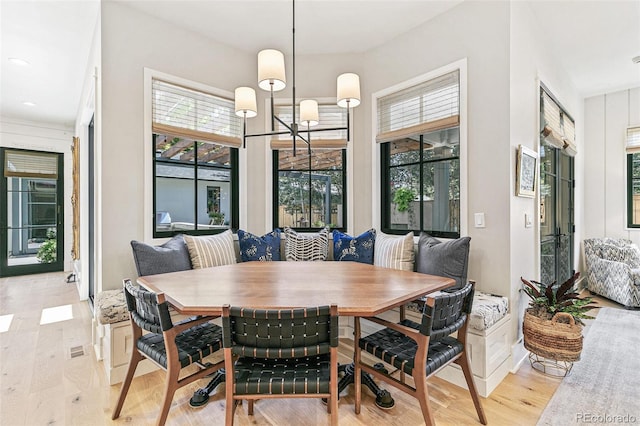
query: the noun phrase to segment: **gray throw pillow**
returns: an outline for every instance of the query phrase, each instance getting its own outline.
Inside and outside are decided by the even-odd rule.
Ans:
[[[139,276],[159,274],[179,271],[191,269],[191,262],[188,250],[182,235],[177,235],[160,246],[154,246],[135,240],[131,241],[135,265]]]
[[[453,240],[443,242],[425,233],[421,233],[418,244],[418,252],[416,264],[416,268],[417,272],[451,278],[456,280],[456,285],[448,289],[456,289],[464,287],[467,281],[468,262],[470,246],[470,237],[463,237]]]

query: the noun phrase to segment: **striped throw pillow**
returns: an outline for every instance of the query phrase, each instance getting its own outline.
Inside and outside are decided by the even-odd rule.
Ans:
[[[326,227],[318,233],[308,234],[300,234],[290,228],[286,227],[284,231],[286,236],[285,245],[286,261],[326,261],[328,254],[329,228]]]
[[[184,239],[187,245],[193,268],[196,269],[233,264],[237,263],[234,247],[232,230],[228,230],[219,234],[207,236],[191,236],[185,235]]]
[[[387,268],[412,271],[414,267],[414,233],[410,232],[403,236],[397,236],[385,234],[381,232],[376,237],[374,251],[374,265]]]

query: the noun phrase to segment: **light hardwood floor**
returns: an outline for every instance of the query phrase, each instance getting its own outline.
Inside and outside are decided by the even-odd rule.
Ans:
[[[63,272],[0,279],[0,327],[8,315],[13,315],[8,331],[0,330],[0,424],[4,426],[23,425],[99,425],[122,424],[143,425],[154,424],[162,398],[164,373],[156,372],[134,379],[120,417],[116,422],[110,420],[112,408],[119,393],[119,385],[108,386],[101,362],[96,361],[91,342],[91,312],[87,302],[79,301],[75,284],[67,284]],[[527,363],[515,374],[510,374],[487,399],[482,401],[490,425],[534,425],[559,384],[560,379],[545,376],[535,371]],[[328,425],[327,408],[316,399],[276,400],[260,400],[255,406],[255,416],[246,415],[246,406],[239,406],[236,411],[236,425]],[[375,408],[373,395],[364,387],[362,413],[356,417],[353,410],[354,387],[350,386],[341,395],[339,410],[340,423],[346,425],[423,425],[419,407],[415,400],[390,388],[396,402],[395,408],[385,411]],[[439,425],[468,425],[479,424],[470,396],[466,390],[437,378],[430,380],[430,394],[436,421]],[[204,380],[178,390],[169,413],[167,425],[215,425],[224,423],[224,388],[219,386],[208,405],[199,409],[189,408],[188,400],[196,389],[207,384]],[[63,320],[42,324],[43,309],[56,308]],[[340,346],[341,361],[349,362],[352,352],[352,342],[344,341]],[[81,349],[84,355],[72,357]],[[65,312],[73,315],[64,318]]]

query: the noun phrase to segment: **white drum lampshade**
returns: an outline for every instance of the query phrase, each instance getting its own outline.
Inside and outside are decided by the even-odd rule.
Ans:
[[[338,76],[337,81],[337,105],[344,108],[357,107],[360,103],[360,89],[359,76],[354,73],[345,73]]]
[[[258,57],[258,84],[261,89],[269,91],[273,88],[273,91],[278,91],[284,89],[286,85],[285,71],[284,54],[278,50],[272,49],[266,49],[259,52]]]

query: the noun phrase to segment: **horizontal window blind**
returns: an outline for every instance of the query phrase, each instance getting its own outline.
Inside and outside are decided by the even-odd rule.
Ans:
[[[339,107],[336,105],[318,105],[319,124],[310,128],[312,130],[324,129],[340,127],[346,127],[347,123],[347,109]],[[314,132],[311,133],[311,144],[312,148],[346,148],[347,144],[346,135],[346,130],[326,130],[328,131]],[[271,140],[271,149],[293,149],[292,139],[290,135],[275,135]],[[275,113],[281,120],[290,125],[293,121],[291,105],[275,105]],[[276,121],[275,131],[287,131],[286,127]],[[307,137],[306,126],[302,125],[298,128],[303,137]],[[296,106],[296,117],[299,122],[300,116],[299,106]],[[299,142],[305,144],[301,141],[296,141],[296,147],[300,148]]]
[[[577,151],[575,143],[575,124],[568,116],[565,112],[547,92],[543,90],[542,100],[543,104],[543,112],[544,126],[543,133],[546,142],[558,149],[565,149],[567,154],[571,155],[575,155]]]
[[[640,127],[631,127],[627,129],[626,140],[626,152],[629,154],[637,153],[640,152]]]
[[[235,115],[233,100],[226,99],[210,94],[154,79],[152,83],[152,128],[154,133],[161,134],[169,134],[193,140],[234,147],[241,147],[241,141],[242,130],[240,117]]]
[[[58,166],[56,154],[49,154],[45,153],[8,150],[5,153],[5,158],[4,177],[11,177],[38,178],[47,179],[57,179],[58,173]]]
[[[455,71],[377,99],[378,119],[376,141],[381,143],[443,129],[458,126],[460,121],[460,94],[459,71]]]

